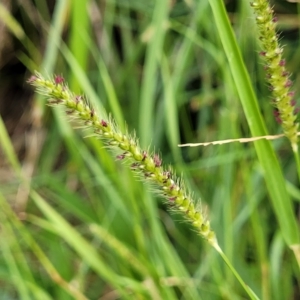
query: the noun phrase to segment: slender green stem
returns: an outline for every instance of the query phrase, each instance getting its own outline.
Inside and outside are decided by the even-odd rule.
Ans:
[[[300,183],[300,161],[299,152],[297,151],[293,151],[295,162],[296,160],[296,164],[298,176],[299,181]]]
[[[152,138],[151,135],[152,122],[152,111],[154,106],[155,94],[155,86],[156,82],[154,79],[156,76],[157,69],[160,58],[160,54],[162,53],[163,42],[166,31],[165,27],[165,23],[167,19],[169,6],[169,1],[163,0],[155,1],[155,4],[151,26],[152,26],[153,32],[148,43],[147,51],[146,54],[143,80],[141,90],[139,121],[139,128],[141,143],[142,145],[146,145],[150,144]]]
[[[249,296],[251,300],[257,300],[259,299],[249,286],[247,286],[236,270],[231,263],[228,258],[219,246],[216,244],[217,245],[213,245],[213,246],[215,249],[220,255],[224,261],[228,266],[234,275],[240,283]]]

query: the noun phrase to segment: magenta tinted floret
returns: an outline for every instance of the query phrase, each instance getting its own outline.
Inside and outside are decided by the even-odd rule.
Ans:
[[[76,105],[82,100],[82,96],[81,95],[77,95],[75,98],[75,101]]]
[[[28,83],[32,83],[36,81],[38,79],[37,76],[33,75],[27,80]]]
[[[130,167],[132,168],[130,169],[136,170],[139,166],[141,164],[137,163],[132,163]]]
[[[142,161],[144,161],[148,156],[147,152],[145,151],[143,151],[142,154]]]
[[[292,86],[292,81],[290,80],[288,80],[286,81],[284,86],[287,88]]]
[[[64,78],[62,76],[58,75],[56,76],[55,76],[54,80],[57,85],[60,84],[62,84],[64,82]]]
[[[153,158],[155,166],[156,167],[160,167],[162,165],[162,161],[156,153]]]
[[[175,195],[174,197],[170,197],[169,200],[171,201],[175,201],[177,197]]]
[[[101,122],[101,126],[105,127],[109,126],[108,125],[106,121],[102,119]]]
[[[127,154],[127,152],[125,152],[121,154],[116,156],[116,157],[118,160],[122,160],[125,159],[125,158]]]
[[[283,60],[280,60],[279,65],[280,66],[285,66],[286,62],[285,59],[281,59]]]
[[[294,109],[294,115],[297,115],[299,113],[300,109],[299,107],[298,107]]]

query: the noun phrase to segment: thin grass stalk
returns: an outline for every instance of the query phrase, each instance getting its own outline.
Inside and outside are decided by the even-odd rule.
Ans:
[[[73,54],[83,71],[86,71],[88,63],[89,51],[88,45],[85,41],[85,36],[89,35],[90,27],[90,17],[87,11],[89,1],[85,0],[81,1],[75,1],[71,6],[71,29],[69,41],[69,49]],[[80,85],[76,77],[71,72],[69,82],[72,90],[76,91],[80,90]]]
[[[1,116],[0,117],[0,146],[7,160],[10,164],[16,174],[19,176],[22,174],[20,165],[18,159],[6,128],[3,120]]]
[[[115,273],[110,266],[107,266],[95,248],[83,237],[55,210],[37,193],[32,190],[30,195],[32,199],[39,208],[48,219],[54,227],[53,227],[56,231],[77,253],[100,277],[109,282],[124,299],[130,299],[126,290],[126,288],[141,292],[145,292],[147,290],[137,282],[129,278],[123,277]]]
[[[220,255],[224,261],[233,273],[234,275],[248,294],[249,295],[251,299],[258,300],[260,300],[259,299],[255,293],[247,286],[239,274],[231,263],[227,256],[226,255],[219,246],[216,246],[215,249]]]
[[[2,242],[0,247],[1,251],[1,255],[5,259],[7,267],[7,271],[11,279],[11,283],[15,288],[17,293],[21,299],[28,300],[31,298],[29,290],[27,284],[26,286],[26,281],[30,280],[28,274],[20,264],[26,265],[26,260],[25,262],[24,257],[19,257],[24,253],[22,253],[15,237],[12,229],[6,217],[3,212],[0,212],[0,218],[2,226],[1,235],[1,239],[6,241],[3,244]]]
[[[3,214],[0,214],[1,224],[5,224],[6,222],[15,228],[21,235],[24,240],[38,259],[41,264],[51,279],[58,285],[68,293],[76,299],[81,300],[86,300],[87,298],[78,290],[62,278],[58,271],[57,271],[48,258],[31,236],[26,230],[23,225],[9,206],[4,198],[0,192],[0,209]],[[30,189],[30,180],[23,175],[22,169],[9,138],[1,117],[0,118],[0,144],[7,159],[17,175],[22,185],[29,189]],[[4,237],[3,241],[7,242]]]
[[[184,215],[199,235],[215,248],[219,253],[243,287],[251,299],[258,299],[254,293],[243,281],[219,246],[215,234],[210,227],[210,223],[207,217],[203,212],[199,201],[194,199],[193,194],[185,187],[183,179],[175,175],[171,167],[163,168],[162,160],[159,155],[140,148],[138,141],[134,134],[123,133],[112,118],[105,119],[101,118],[84,97],[76,95],[71,92],[61,76],[56,76],[52,79],[48,80],[44,78],[41,74],[37,73],[28,80],[31,85],[35,86],[38,93],[45,95],[50,106],[63,106],[66,110],[67,115],[71,118],[77,120],[85,127],[90,129],[94,132],[93,136],[103,140],[107,147],[119,153],[116,156],[117,160],[126,161],[130,164],[130,168],[137,176],[151,184],[154,191],[165,198],[171,209]]]
[[[156,75],[158,68],[158,64],[162,55],[163,47],[163,42],[166,30],[166,22],[168,17],[169,1],[165,0],[161,0],[159,1],[155,1],[155,5],[153,13],[153,18],[151,24],[150,39],[146,41],[148,44],[146,54],[144,72],[141,90],[140,108],[139,117],[139,128],[141,143],[143,145],[149,145],[152,139],[151,135],[152,121],[152,115],[153,111],[156,87]]]
[[[42,266],[49,276],[53,281],[70,295],[74,297],[74,299],[81,300],[87,300],[87,298],[76,288],[70,283],[64,280],[64,279],[59,273],[50,261],[46,254],[44,253],[36,242],[24,227],[24,226],[11,209],[2,195],[0,193],[0,205],[1,211],[5,216],[4,223],[0,222],[5,224],[5,221],[17,231],[28,246],[37,258]],[[5,243],[7,242],[5,239]]]
[[[225,52],[228,59],[230,69],[235,82],[236,86],[248,123],[250,129],[253,136],[263,136],[267,135],[266,127],[260,112],[257,100],[239,49],[235,38],[222,0],[209,0],[214,17],[216,26]],[[284,178],[278,161],[269,141],[265,140],[261,140],[254,143],[257,155],[260,163],[264,171],[264,176],[268,190],[278,222],[286,243],[293,251],[300,267],[300,239],[298,226],[294,214],[291,200],[287,192]]]

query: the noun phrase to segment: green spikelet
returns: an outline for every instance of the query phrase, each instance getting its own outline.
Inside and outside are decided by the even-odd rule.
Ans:
[[[261,54],[266,63],[265,70],[266,68],[267,78],[273,95],[274,103],[276,109],[274,113],[277,120],[282,126],[284,133],[291,143],[294,152],[297,152],[298,146],[298,138],[297,134],[298,128],[298,124],[296,121],[295,107],[296,101],[293,99],[294,93],[289,90],[292,84],[291,80],[289,79],[290,75],[285,68],[285,61],[282,57],[283,50],[279,44],[276,32],[276,23],[277,19],[273,16],[273,11],[267,0],[258,0],[251,3],[256,15],[256,21],[260,35],[260,39],[263,50]]]
[[[76,96],[71,92],[61,76],[57,76],[51,80],[46,80],[41,74],[37,73],[28,80],[31,85],[35,86],[37,92],[46,96],[48,100],[48,104],[52,106],[60,105],[65,107],[68,114],[77,119],[85,126],[91,128],[97,136],[101,138],[110,148],[119,150],[119,154],[115,157],[120,160],[129,160],[131,169],[143,179],[151,183],[157,192],[165,198],[172,209],[184,214],[186,218],[193,226],[200,235],[212,244],[216,244],[216,240],[215,233],[211,230],[209,221],[204,215],[201,210],[199,202],[194,200],[191,193],[187,191],[182,179],[177,177],[170,167],[166,169],[162,166],[162,161],[158,154],[152,154],[145,150],[141,149],[135,136],[120,131],[116,123],[111,118],[106,120],[100,118],[96,112],[82,96]]]

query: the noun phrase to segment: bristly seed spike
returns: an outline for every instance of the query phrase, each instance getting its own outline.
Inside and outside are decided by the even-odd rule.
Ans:
[[[267,72],[266,77],[270,87],[274,99],[276,99],[275,106],[278,112],[275,116],[276,121],[280,123],[286,136],[291,141],[292,148],[295,153],[298,151],[298,124],[294,116],[295,110],[292,100],[293,96],[289,90],[292,85],[292,81],[289,79],[290,75],[288,71],[285,69],[286,61],[282,56],[283,50],[279,43],[279,38],[276,29],[277,17],[273,15],[273,10],[270,6],[268,0],[257,0],[250,3],[256,15],[256,21],[262,47],[260,54],[265,61],[266,66],[265,68]]]
[[[85,98],[80,95],[74,95],[65,83],[62,76],[55,76],[53,80],[44,79],[41,74],[37,74],[28,80],[31,85],[35,86],[38,92],[46,96],[50,104],[64,106],[69,116],[81,122],[84,128],[88,128],[92,130],[97,137],[102,139],[107,147],[112,149],[123,150],[121,153],[116,155],[116,160],[125,160],[130,162],[129,166],[139,178],[144,179],[150,183],[160,195],[164,196],[168,204],[172,205],[173,210],[184,213],[186,219],[196,228],[200,235],[211,243],[216,243],[216,236],[209,226],[209,223],[205,223],[205,229],[203,226],[203,222],[197,221],[205,219],[200,208],[196,209],[195,207],[199,207],[184,185],[183,181],[181,177],[176,177],[171,168],[164,169],[161,157],[157,154],[150,154],[151,152],[141,149],[136,138],[135,134],[129,135],[126,129],[125,133],[121,132],[114,120],[110,117],[104,120],[100,118],[94,109]]]

